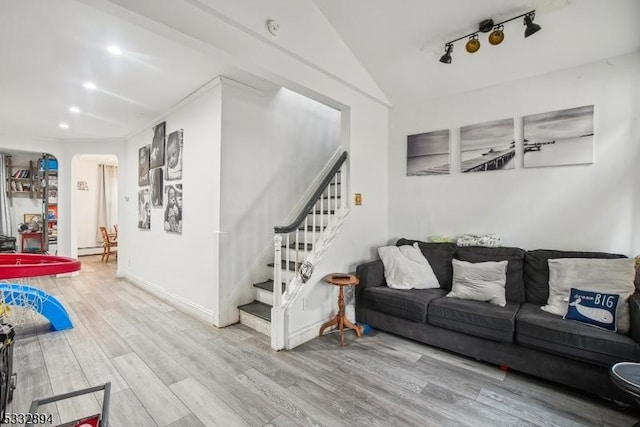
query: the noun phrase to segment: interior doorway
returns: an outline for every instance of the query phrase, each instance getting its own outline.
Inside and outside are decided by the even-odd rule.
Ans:
[[[99,227],[105,227],[110,235],[117,239],[118,215],[118,159],[115,155],[95,154],[77,155],[73,162],[74,174],[73,191],[75,191],[75,226],[77,227],[76,240],[78,256],[98,255],[103,253],[103,239]]]

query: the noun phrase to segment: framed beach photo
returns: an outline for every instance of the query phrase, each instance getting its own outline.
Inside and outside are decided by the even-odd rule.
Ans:
[[[461,127],[460,131],[461,169],[463,173],[493,170],[514,169],[515,146],[514,133],[514,120],[510,118]]]
[[[594,105],[580,107],[526,116],[524,118],[524,168],[536,167],[587,164],[593,163],[594,126],[593,121]]]
[[[407,176],[435,175],[450,174],[450,134],[449,129],[411,135],[407,136]]]

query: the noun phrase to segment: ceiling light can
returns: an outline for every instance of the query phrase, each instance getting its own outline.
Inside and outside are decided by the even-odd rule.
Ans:
[[[121,55],[122,53],[122,51],[119,46],[115,45],[110,45],[107,47],[107,51],[112,54],[115,55]]]
[[[270,35],[274,37],[277,37],[280,29],[280,25],[279,24],[276,20],[272,19],[268,19],[265,21],[265,25]]]

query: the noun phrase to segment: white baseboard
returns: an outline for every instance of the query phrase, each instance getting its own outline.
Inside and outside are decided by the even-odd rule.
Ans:
[[[103,248],[100,246],[96,247],[92,247],[78,248],[78,256],[100,255],[103,253]]]
[[[216,326],[214,320],[214,312],[185,299],[182,297],[174,295],[151,283],[145,281],[136,276],[129,273],[122,276],[125,279],[135,286],[136,286],[180,310],[185,312],[199,319]]]
[[[322,320],[308,326],[304,328],[294,332],[290,334],[287,344],[286,349],[290,350],[298,346],[319,336],[320,327],[331,318],[327,318],[326,320]],[[332,328],[327,330],[329,331],[335,328]]]

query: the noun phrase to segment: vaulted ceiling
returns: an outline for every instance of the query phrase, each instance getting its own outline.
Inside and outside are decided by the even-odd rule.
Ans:
[[[121,138],[148,126],[150,122],[218,74],[246,81],[252,71],[229,55],[219,55],[184,43],[191,26],[207,32],[207,23],[217,19],[260,39],[388,105],[403,105],[485,87],[640,50],[640,0],[485,0],[481,1],[459,0],[235,0],[0,0],[0,126],[0,135],[21,135],[57,139]],[[455,43],[452,64],[439,63],[446,42],[475,30],[480,20],[490,18],[497,22],[525,12],[536,8],[536,21],[543,29],[525,40],[521,19],[505,24],[505,42],[490,47],[481,34],[482,49],[473,55],[464,52],[464,41]],[[279,38],[272,38],[263,26],[266,18],[277,19],[282,29]],[[121,46],[122,55],[112,55],[105,48],[113,43]],[[190,8],[200,18],[197,23],[184,12]],[[96,83],[96,90],[87,90],[82,85],[89,81]],[[81,111],[73,113],[68,109],[73,106]],[[58,127],[65,122],[69,128]]]

